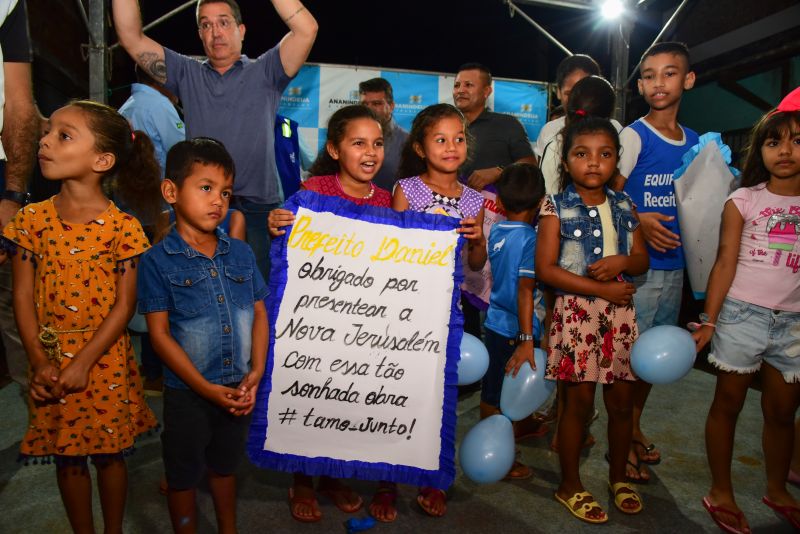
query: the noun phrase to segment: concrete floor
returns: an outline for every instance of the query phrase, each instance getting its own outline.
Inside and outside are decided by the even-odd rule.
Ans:
[[[703,442],[703,424],[714,391],[714,376],[695,370],[675,385],[655,387],[646,412],[646,430],[662,452],[663,462],[653,468],[653,481],[640,488],[646,506],[643,514],[628,517],[614,510],[605,487],[607,467],[602,455],[606,451],[603,413],[593,428],[599,442],[585,455],[581,469],[584,483],[611,514],[607,526],[590,526],[572,518],[552,497],[559,476],[557,458],[543,437],[520,444],[524,461],[533,467],[537,476],[524,482],[479,486],[460,475],[452,489],[447,516],[438,520],[425,516],[414,502],[415,488],[404,486],[400,491],[398,520],[391,525],[379,524],[369,532],[543,533],[604,531],[609,532],[718,532],[700,502],[710,483]],[[53,466],[23,466],[15,462],[26,423],[26,412],[15,384],[0,389],[0,510],[0,533],[61,533],[69,530],[55,483]],[[324,499],[320,501],[324,516],[319,524],[300,524],[291,519],[286,499],[290,475],[265,471],[248,464],[242,469],[239,479],[239,524],[241,533],[282,532],[344,532],[343,523],[349,518]],[[738,500],[755,532],[791,532],[790,528],[759,501],[765,488],[761,444],[760,392],[752,390],[739,422],[733,468]],[[125,531],[131,533],[153,534],[170,531],[165,499],[156,490],[161,471],[160,442],[155,436],[140,440],[137,452],[129,459],[130,485]],[[476,392],[459,401],[458,442],[478,418],[478,397]],[[213,506],[206,490],[199,494],[200,532],[215,532]],[[366,501],[375,485],[358,481],[354,484]],[[102,530],[99,503],[95,500],[97,529]],[[151,407],[160,414],[161,399],[151,399]],[[365,510],[355,515],[363,518]]]

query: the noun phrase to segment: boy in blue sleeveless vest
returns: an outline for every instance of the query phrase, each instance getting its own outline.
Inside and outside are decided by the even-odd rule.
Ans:
[[[640,333],[655,325],[676,325],[680,307],[685,263],[680,238],[673,182],[673,171],[680,166],[683,154],[698,141],[698,135],[693,131],[678,124],[677,117],[683,92],[692,88],[695,82],[695,74],[691,71],[688,48],[682,43],[664,42],[653,45],[642,55],[638,90],[650,107],[648,114],[625,128],[620,135],[622,150],[619,166],[620,175],[615,179],[613,187],[618,190],[624,188],[636,205],[649,254],[650,266],[649,271],[635,279],[636,289],[634,300]],[[649,480],[649,473],[642,463],[653,464],[660,462],[660,454],[644,435],[640,425],[641,414],[652,385],[639,380],[634,388],[634,423],[632,449],[629,456],[628,475],[632,480]]]
[[[536,240],[536,232],[532,225],[538,214],[545,194],[544,180],[541,172],[536,166],[525,163],[514,163],[503,170],[496,185],[499,202],[508,219],[492,226],[488,241],[488,255],[495,281],[493,285],[485,324],[485,340],[491,362],[482,381],[480,415],[482,419],[499,413],[500,395],[505,374],[510,373],[516,374],[526,361],[534,368],[534,342],[539,340],[541,330],[539,322],[533,311],[535,283],[534,259]],[[515,462],[506,479],[526,479],[532,475],[531,468],[519,462]],[[515,425],[517,431],[533,422],[527,418]]]

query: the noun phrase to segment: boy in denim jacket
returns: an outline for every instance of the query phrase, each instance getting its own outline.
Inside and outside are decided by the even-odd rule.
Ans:
[[[251,411],[254,407],[256,392],[265,367],[268,331],[264,299],[268,292],[251,249],[246,243],[229,237],[217,227],[225,218],[233,188],[234,164],[223,144],[208,138],[197,138],[176,144],[168,153],[162,195],[175,211],[176,224],[163,240],[142,256],[138,282],[139,312],[145,314],[153,346],[165,365],[165,378],[162,447],[168,487],[168,504],[173,527],[176,532],[196,532],[195,490],[206,469],[220,531],[235,531],[235,472],[244,453]]]

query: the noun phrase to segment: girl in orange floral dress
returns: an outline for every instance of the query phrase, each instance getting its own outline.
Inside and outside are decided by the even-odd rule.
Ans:
[[[632,433],[632,386],[635,378],[630,365],[630,352],[637,333],[632,297],[635,289],[629,278],[648,270],[648,256],[631,200],[626,194],[609,190],[608,183],[616,175],[620,146],[618,134],[609,121],[579,113],[563,131],[561,192],[548,197],[541,209],[535,262],[538,280],[556,289],[557,294],[549,332],[549,351],[546,378],[564,383],[565,404],[558,428],[561,481],[554,497],[576,517],[590,523],[605,523],[609,518],[594,498],[583,486],[579,474],[579,458],[585,424],[593,408],[596,384],[603,384],[603,396],[608,414],[609,470],[608,484],[616,509],[627,514],[637,514],[644,507],[634,486],[625,480],[625,466]]]
[[[39,143],[39,162],[45,178],[62,181],[60,192],[49,200],[23,207],[4,230],[4,246],[13,254],[14,308],[19,332],[30,362],[29,424],[21,445],[21,457],[34,463],[55,461],[59,490],[74,532],[93,532],[91,480],[86,460],[91,457],[96,469],[106,532],[121,532],[127,488],[127,471],[123,454],[132,449],[134,437],[156,427],[155,417],[143,400],[141,383],[126,327],[136,303],[135,258],[150,246],[137,220],[119,210],[103,193],[103,179],[113,178],[121,194],[139,209],[159,210],[159,170],[150,140],[141,132],[133,133],[127,121],[109,106],[79,100],[54,112],[47,132]]]

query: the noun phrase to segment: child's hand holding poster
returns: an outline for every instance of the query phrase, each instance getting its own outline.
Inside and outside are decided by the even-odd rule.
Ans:
[[[361,206],[336,198],[302,191],[287,201],[286,209],[295,212],[295,222],[286,235],[273,241],[269,309],[271,334],[267,367],[259,392],[248,447],[251,460],[262,467],[309,474],[384,480],[447,488],[454,478],[454,445],[457,368],[463,320],[457,306],[461,273],[458,219]]]

